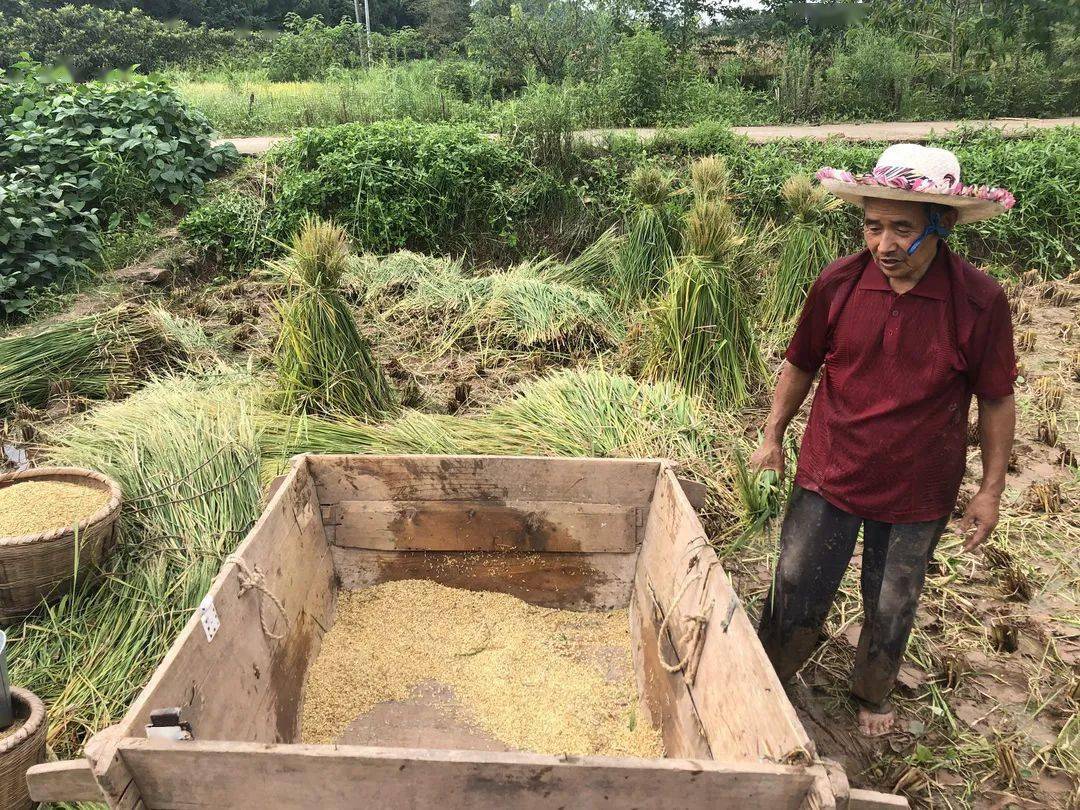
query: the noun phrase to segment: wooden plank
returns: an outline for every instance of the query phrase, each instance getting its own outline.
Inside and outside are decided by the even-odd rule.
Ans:
[[[860,789],[850,789],[848,804],[848,810],[906,810],[910,807],[908,801],[905,797],[895,794],[883,793]]]
[[[693,616],[708,612],[704,641],[690,693],[714,757],[727,761],[762,760],[785,762],[801,750],[812,756],[813,744],[802,727],[775,674],[740,603],[707,540],[707,536],[671,469],[667,467],[660,473],[647,524],[638,567],[646,573],[649,594],[662,609],[674,611],[667,627],[667,639],[679,653],[666,660],[676,662],[687,655],[686,643]]]
[[[749,763],[730,764],[676,759],[654,760],[589,757],[555,757],[536,754],[340,746],[263,745],[243,743],[172,743],[141,739],[124,740],[122,755],[135,774],[148,806],[157,810],[212,808],[255,808],[273,810],[312,807],[328,810],[362,807],[384,807],[399,810],[427,810],[438,807],[475,810],[551,810],[558,808],[621,810],[662,807],[666,810],[700,810],[704,807],[733,808],[742,806],[797,810],[814,777],[797,767]]]
[[[100,802],[105,800],[95,780],[90,763],[85,759],[79,759],[44,763],[32,766],[27,772],[26,777],[31,797],[35,802]]]
[[[661,730],[666,756],[678,758],[711,759],[712,755],[687,687],[680,673],[669,673],[659,664],[658,644],[663,644],[666,653],[671,654],[670,645],[658,636],[659,619],[652,608],[647,605],[649,598],[644,589],[645,576],[640,573],[635,579],[635,588],[630,605],[631,641],[640,704],[645,715],[653,725]],[[643,600],[647,606],[642,607]]]
[[[647,506],[652,495],[660,462],[655,460],[523,457],[410,455],[398,456],[329,455],[307,455],[321,504],[330,504],[345,500],[403,501],[410,500],[475,500],[493,502],[525,500],[618,504],[629,506]]]
[[[195,739],[233,739],[269,742],[297,739],[303,677],[332,615],[334,588],[332,563],[323,531],[315,489],[303,458],[299,458],[236,553],[250,570],[261,573],[263,588],[282,602],[287,620],[280,614],[270,597],[257,588],[243,589],[240,567],[234,562],[226,562],[209,591],[221,623],[214,640],[208,641],[197,615],[193,615],[122,722],[124,736],[142,736],[151,710],[164,707],[181,706],[183,718],[192,724]]]
[[[118,753],[119,744],[124,738],[121,726],[110,726],[93,735],[85,746],[85,756],[91,766],[94,779],[111,810],[138,810],[143,806],[140,793],[132,775],[127,766]]]
[[[535,605],[581,610],[625,608],[629,601],[637,553],[596,553],[454,552],[386,551],[336,547],[332,549],[335,571],[343,589],[354,590],[385,582],[409,579],[426,579],[451,587],[507,593]]]
[[[636,549],[638,507],[604,504],[585,504],[548,501],[510,501],[503,503],[470,500],[462,501],[341,501],[323,511],[332,513],[325,525],[335,525],[333,543],[344,547],[392,550],[489,551],[632,552]]]
[[[699,512],[706,506],[707,494],[708,490],[705,485],[692,480],[679,477],[678,481],[687,498],[694,510]]]

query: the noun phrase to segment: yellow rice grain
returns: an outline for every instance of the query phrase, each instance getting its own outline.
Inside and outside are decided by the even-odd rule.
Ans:
[[[21,536],[74,525],[93,514],[106,505],[110,496],[108,491],[69,482],[28,480],[0,488],[0,537]]]
[[[448,588],[428,581],[412,580],[386,583],[370,588],[340,594],[335,623],[323,639],[320,653],[309,669],[302,714],[302,742],[335,743],[354,719],[386,701],[405,701],[421,683],[437,682],[452,691],[462,722],[476,726],[512,749],[554,754],[662,757],[661,736],[639,712],[627,611],[579,612],[536,607],[508,595]]]

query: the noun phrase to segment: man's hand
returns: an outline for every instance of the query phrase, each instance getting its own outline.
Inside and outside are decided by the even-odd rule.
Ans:
[[[964,544],[964,551],[973,551],[987,539],[999,520],[1000,495],[978,491],[969,503],[958,525],[961,532],[968,536]]]
[[[767,469],[775,470],[780,480],[784,478],[785,466],[784,452],[781,443],[769,440],[765,440],[750,458],[750,466],[752,471],[757,472]]]

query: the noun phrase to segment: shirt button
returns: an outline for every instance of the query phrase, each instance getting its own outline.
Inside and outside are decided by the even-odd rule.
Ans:
[[[895,309],[893,309],[891,313],[892,317],[897,317],[899,314],[899,310]]]

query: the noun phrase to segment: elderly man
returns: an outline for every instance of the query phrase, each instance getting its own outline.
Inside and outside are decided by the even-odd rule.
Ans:
[[[872,173],[861,176],[826,168],[817,173],[822,185],[837,196],[862,206],[866,249],[828,265],[810,291],[779,377],[762,444],[751,459],[755,468],[784,472],[783,435],[822,369],[801,447],[794,485],[782,527],[780,557],[758,633],[781,680],[791,679],[819,644],[822,626],[863,529],[861,585],[864,613],[851,687],[863,733],[873,736],[889,732],[895,720],[889,699],[909,636],[929,561],[954,507],[966,464],[967,422],[972,394],[978,401],[983,480],[960,522],[969,552],[985,540],[996,525],[1013,438],[1015,418],[1013,387],[1016,371],[1009,307],[1000,285],[951,251],[944,241],[953,225],[1003,214],[1014,202],[1005,190],[961,185],[958,159],[946,150],[900,143],[885,150]]]

